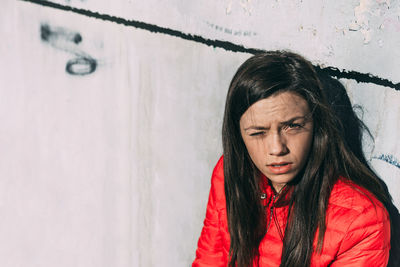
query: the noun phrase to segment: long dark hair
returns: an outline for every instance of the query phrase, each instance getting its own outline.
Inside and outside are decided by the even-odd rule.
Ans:
[[[228,225],[231,241],[229,266],[245,267],[258,262],[259,245],[266,232],[266,214],[259,197],[261,193],[260,174],[250,158],[240,134],[239,121],[244,112],[255,102],[281,92],[293,92],[303,97],[307,102],[312,113],[313,125],[313,140],[307,164],[291,186],[292,196],[290,201],[289,218],[286,228],[283,243],[281,266],[309,266],[311,257],[316,230],[319,229],[317,249],[321,250],[326,227],[325,218],[329,197],[334,184],[340,176],[344,176],[373,193],[393,215],[397,211],[384,184],[368,166],[362,153],[360,158],[352,152],[342,133],[343,125],[327,101],[317,74],[312,64],[299,55],[285,51],[270,51],[253,56],[240,66],[232,81],[228,92],[223,123],[223,140],[225,189]],[[391,227],[393,237],[396,230]],[[394,262],[392,255],[390,261]],[[390,216],[393,222],[394,216]]]

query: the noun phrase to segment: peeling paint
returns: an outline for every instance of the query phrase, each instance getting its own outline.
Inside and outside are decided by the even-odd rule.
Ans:
[[[346,35],[348,30],[344,28],[340,28],[336,26],[335,25],[335,29],[336,33],[341,33],[342,35]]]
[[[385,4],[389,7],[387,8],[390,8],[391,2],[390,0],[377,0],[375,1],[379,4]]]
[[[369,44],[371,40],[371,38],[372,30],[370,29],[362,29],[359,31],[363,34],[364,40],[363,44],[364,43],[365,44]]]
[[[241,7],[245,14],[246,14],[250,16],[253,10],[252,1],[253,0],[239,0],[238,3],[240,7]],[[229,0],[229,1],[225,9],[225,14],[228,15],[232,14],[232,10],[234,9],[233,4],[234,1],[233,0]]]
[[[360,31],[362,34],[364,39],[363,43],[366,44],[370,43],[371,39],[371,31],[369,27],[369,15],[371,14],[372,10],[372,1],[370,0],[360,0],[360,4],[359,5],[355,7],[354,11],[355,19],[350,25],[349,30],[354,31]]]
[[[229,15],[232,11],[232,0],[228,3],[228,6],[226,8],[226,14]]]
[[[371,12],[372,1],[370,0],[360,0],[360,2],[359,6],[356,6],[354,10],[354,12],[356,20],[355,22],[361,27],[366,26],[368,26],[369,22],[369,21],[367,16],[369,12]]]
[[[357,31],[362,27],[354,21],[349,25],[349,31]]]
[[[241,0],[240,2],[240,6],[242,7],[246,14],[251,15],[252,11],[252,9],[251,0]]]
[[[363,37],[363,44],[369,44],[376,35],[378,39],[381,34],[382,36],[382,31],[391,31],[400,32],[400,6],[398,2],[393,3],[389,0],[360,0],[359,4],[354,9],[354,19],[350,22],[348,26],[348,30],[353,32],[357,31],[361,33]]]

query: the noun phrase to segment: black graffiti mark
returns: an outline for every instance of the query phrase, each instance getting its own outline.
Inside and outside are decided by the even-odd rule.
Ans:
[[[242,36],[247,37],[256,36],[257,34],[256,32],[250,31],[235,30],[231,28],[229,28],[223,27],[213,23],[206,21],[206,24],[212,29],[219,32],[231,35],[238,36]]]
[[[99,19],[137,28],[149,31],[153,33],[160,33],[165,34],[187,40],[193,41],[207,45],[224,49],[228,51],[236,52],[240,52],[254,54],[262,52],[264,50],[252,48],[247,48],[241,45],[236,44],[226,41],[206,39],[201,36],[188,34],[175,30],[158,26],[156,25],[133,20],[128,20],[121,18],[105,14],[102,14],[88,10],[76,8],[55,3],[43,0],[19,0],[22,1],[29,2],[41,5],[75,13]]]
[[[68,11],[94,18],[112,22],[145,30],[155,33],[165,34],[183,39],[192,41],[214,47],[221,48],[228,51],[255,54],[262,52],[262,49],[251,48],[247,48],[241,45],[235,44],[231,42],[218,40],[207,39],[201,36],[184,33],[177,30],[162,27],[155,25],[133,20],[127,20],[122,18],[95,12],[89,10],[76,8],[55,3],[44,0],[19,0],[41,5],[61,10]],[[356,72],[357,71],[340,70],[334,67],[324,67],[316,66],[318,71],[323,71],[337,78],[341,78],[352,79],[358,82],[367,83],[371,83],[395,89],[399,91],[400,89],[400,83],[395,83],[387,79],[381,78],[372,74]]]
[[[399,160],[392,155],[380,154],[379,156],[375,157],[372,158],[377,159],[378,159],[386,162],[400,169],[400,164]]]
[[[76,75],[85,75],[93,73],[96,69],[97,67],[97,63],[94,59],[90,58],[83,57],[79,58],[72,59],[68,61],[66,66],[66,70],[69,74]]]
[[[340,70],[338,68],[332,67],[327,67],[323,68],[319,66],[315,66],[317,72],[324,72],[333,77],[335,77],[339,79],[341,78],[350,79],[354,80],[360,83],[372,83],[374,84],[392,88],[398,91],[400,90],[400,83],[395,84],[389,80],[370,74],[362,73],[354,71]]]
[[[41,39],[44,41],[50,42],[52,39],[56,39],[63,38],[68,41],[72,41],[73,43],[78,44],[82,41],[82,37],[79,33],[69,32],[64,29],[60,28],[56,30],[51,30],[50,26],[47,24],[42,24],[40,29],[41,35]]]
[[[83,40],[82,36],[78,33],[69,31],[63,28],[52,28],[47,24],[41,24],[40,29],[40,35],[42,41],[48,43],[55,48],[78,56],[68,61],[65,68],[66,72],[72,75],[77,75],[82,76],[87,75],[92,73],[96,70],[97,66],[97,61],[76,47]]]

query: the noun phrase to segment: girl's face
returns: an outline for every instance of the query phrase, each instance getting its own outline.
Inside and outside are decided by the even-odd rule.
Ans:
[[[258,101],[249,107],[240,119],[240,126],[241,134],[249,154],[253,162],[256,166],[271,182],[276,191],[279,192],[284,185],[296,177],[296,176],[302,169],[307,161],[309,152],[313,138],[313,123],[308,104],[301,96],[292,92],[283,92]]]

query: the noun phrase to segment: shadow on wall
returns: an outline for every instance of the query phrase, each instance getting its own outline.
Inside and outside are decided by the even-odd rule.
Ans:
[[[365,124],[358,118],[354,111],[354,110],[362,107],[352,107],[351,103],[345,88],[338,80],[333,78],[323,70],[317,68],[318,72],[319,78],[323,86],[324,91],[328,100],[342,125],[338,128],[344,133],[345,140],[352,151],[364,164],[368,166],[368,162],[365,158],[362,147],[362,136],[364,130],[372,139],[372,136]],[[398,168],[400,168],[399,160],[392,155],[380,154],[382,155],[372,157],[376,159],[381,160]]]

